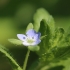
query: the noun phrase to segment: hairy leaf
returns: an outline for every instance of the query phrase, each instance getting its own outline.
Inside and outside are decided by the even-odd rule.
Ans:
[[[33,29],[33,24],[31,23],[29,23],[26,29],[26,33],[29,29]]]
[[[40,9],[38,9],[34,16],[34,28],[37,32],[40,31],[43,38],[44,34],[45,35],[48,35],[46,37],[42,39],[42,42],[40,44],[40,48],[39,52],[37,52],[39,56],[39,62],[35,64],[35,67],[33,67],[33,70],[36,70],[34,69],[39,70],[54,70],[54,68],[52,69],[50,69],[50,68],[58,66],[62,68],[61,70],[69,70],[70,69],[69,65],[70,65],[70,63],[67,63],[69,61],[70,62],[70,30],[67,31],[69,32],[65,32],[63,28],[55,28],[53,17],[45,10],[42,8]],[[69,64],[68,66],[65,64]],[[56,68],[55,70],[58,70]],[[64,67],[61,67],[62,66]]]
[[[9,60],[14,70],[22,70],[22,69],[18,64],[13,58],[10,54],[10,53],[7,48],[6,48],[1,45],[0,46],[0,52],[4,54]]]
[[[22,41],[21,41],[17,39],[9,39],[7,40],[13,44],[18,45],[22,45]]]
[[[52,36],[53,35],[54,35],[55,26],[54,23],[54,19],[53,18],[45,9],[41,8],[39,9],[38,9],[34,16],[34,28],[37,32],[40,31],[42,36],[47,35],[42,41],[40,44],[40,51],[38,53],[40,56],[45,53],[47,52],[47,50],[50,46],[49,45],[49,41]]]

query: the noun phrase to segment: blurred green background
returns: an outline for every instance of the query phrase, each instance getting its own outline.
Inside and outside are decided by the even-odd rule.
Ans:
[[[0,44],[1,44],[9,48],[13,55],[21,66],[22,66],[23,62],[22,62],[24,59],[25,55],[27,51],[26,47],[21,46],[17,46],[13,45],[10,43],[8,41],[9,38],[18,38],[15,36],[19,33],[24,33],[27,25],[29,24],[27,23],[33,22],[33,16],[37,9],[42,7],[43,8],[44,8],[54,17],[55,21],[56,28],[57,27],[63,27],[65,30],[66,31],[70,25],[70,1],[68,0],[0,0]],[[6,57],[1,53],[0,54],[0,70],[12,70],[11,67],[11,66]],[[29,59],[27,68],[31,65],[33,61],[35,61],[38,57],[35,52],[31,52]]]

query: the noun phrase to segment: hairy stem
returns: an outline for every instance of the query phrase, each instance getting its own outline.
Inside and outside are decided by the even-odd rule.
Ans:
[[[25,59],[23,67],[23,70],[26,70],[27,63],[30,51],[29,49],[28,49]]]

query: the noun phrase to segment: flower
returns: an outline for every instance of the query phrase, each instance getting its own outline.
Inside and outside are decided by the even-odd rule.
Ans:
[[[39,31],[38,34],[35,30],[31,29],[27,31],[26,34],[27,35],[21,34],[17,34],[18,40],[19,38],[22,42],[24,46],[34,46],[38,45],[41,41],[40,39],[41,33]]]

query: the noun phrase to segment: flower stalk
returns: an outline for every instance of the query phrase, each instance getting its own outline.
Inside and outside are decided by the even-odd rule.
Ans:
[[[28,50],[24,61],[23,70],[26,70],[27,63],[30,52],[29,48]]]

